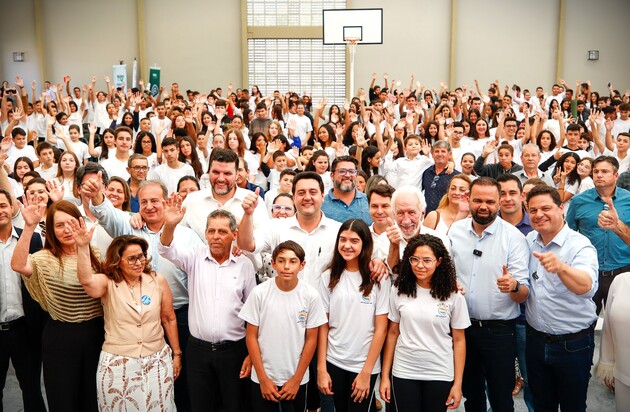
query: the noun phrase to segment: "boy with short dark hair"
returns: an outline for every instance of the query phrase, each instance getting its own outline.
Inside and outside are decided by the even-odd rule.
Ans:
[[[58,166],[55,162],[55,155],[53,146],[45,141],[38,144],[36,151],[39,161],[39,166],[35,168],[35,171],[39,173],[41,177],[48,181],[53,179],[56,177],[58,170]]]
[[[273,154],[274,169],[271,169],[268,177],[269,185],[269,189],[272,190],[278,189],[279,183],[280,174],[287,166],[287,158],[286,153],[280,150],[276,150]]]
[[[252,389],[254,411],[277,411],[279,402],[283,411],[304,411],[306,407],[306,385],[309,380],[308,367],[317,346],[318,327],[326,323],[327,319],[318,291],[306,282],[298,280],[298,274],[304,267],[305,251],[295,241],[286,241],[279,244],[274,250],[272,256],[272,265],[277,273],[277,277],[254,288],[241,310],[239,317],[247,322],[246,343],[253,366],[251,378],[253,382]]]

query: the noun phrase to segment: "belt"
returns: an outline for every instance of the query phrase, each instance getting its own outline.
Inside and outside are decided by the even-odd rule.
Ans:
[[[511,327],[516,326],[516,319],[506,320],[479,320],[470,318],[472,326],[483,328]]]
[[[238,341],[224,341],[216,343],[209,342],[202,340],[190,335],[189,342],[193,343],[200,346],[211,350],[212,351],[221,351],[233,348],[240,345],[244,343],[244,338]]]
[[[25,319],[23,315],[22,317],[19,318],[8,322],[1,322],[0,325],[0,331],[9,331],[20,325]]]
[[[528,324],[527,327],[533,334],[539,337],[547,343],[556,343],[563,342],[579,338],[588,335],[594,331],[595,323],[589,327],[578,332],[559,335],[554,335],[541,332],[535,329]]]
[[[601,270],[600,269],[599,274],[604,277],[613,277],[621,273],[628,272],[630,272],[630,265],[626,265],[626,266],[619,268],[611,270]]]

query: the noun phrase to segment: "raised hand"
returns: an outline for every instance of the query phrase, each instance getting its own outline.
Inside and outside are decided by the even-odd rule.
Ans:
[[[97,174],[96,178],[91,178],[83,181],[80,189],[82,194],[91,199],[93,199],[98,195],[103,193],[103,182],[102,173],[100,170]]]
[[[256,188],[255,192],[251,192],[247,194],[247,196],[243,199],[242,203],[242,207],[246,215],[252,215],[254,212],[258,204],[259,195],[260,189]]]
[[[23,78],[19,76],[16,76],[15,83],[16,86],[19,87],[23,88],[24,86]]]
[[[598,217],[598,226],[603,229],[610,230],[614,230],[618,227],[619,221],[619,217],[617,212],[610,198],[604,198],[604,200],[608,206],[608,210],[605,209],[601,211]]]
[[[391,218],[387,219],[388,226],[386,229],[386,233],[390,243],[396,244],[400,244],[402,237],[401,231]]]
[[[552,273],[557,273],[562,270],[562,267],[564,264],[554,253],[550,252],[541,253],[537,252],[533,252],[533,256],[538,259],[543,266],[546,271]]]
[[[48,193],[50,199],[54,202],[58,201],[62,199],[64,194],[64,186],[55,179],[46,182],[46,186]]]
[[[516,285],[516,281],[514,279],[507,270],[507,266],[503,264],[503,271],[502,275],[497,280],[497,285],[501,293],[510,293],[514,289]]]
[[[68,221],[69,226],[70,226],[73,239],[78,247],[87,246],[89,245],[96,227],[97,226],[93,225],[88,229],[83,217],[80,217],[78,221],[76,219],[72,219]]]
[[[45,215],[46,211],[47,205],[42,203],[35,205],[30,202],[31,195],[25,191],[23,199],[24,204],[20,206],[22,217],[26,226],[32,227],[36,227],[43,219]]]
[[[97,128],[95,123],[93,122],[88,125],[88,128],[90,135],[95,135],[97,131]]]
[[[180,223],[183,218],[187,208],[182,206],[182,198],[176,193],[172,193],[165,201],[164,218],[164,223],[165,225],[173,227]]]

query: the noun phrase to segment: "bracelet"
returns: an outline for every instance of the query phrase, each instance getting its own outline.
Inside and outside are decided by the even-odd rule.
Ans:
[[[178,352],[174,352],[173,354],[173,357],[182,357],[183,353],[182,351]]]

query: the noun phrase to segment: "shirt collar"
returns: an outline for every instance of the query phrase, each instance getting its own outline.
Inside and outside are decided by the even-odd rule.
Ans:
[[[486,233],[491,235],[495,233],[499,224],[498,221],[503,219],[501,219],[498,215],[492,223],[492,224],[484,229],[481,237],[485,236]],[[473,226],[473,222],[472,218],[471,218],[469,230],[476,236],[477,236],[476,232]]]
[[[219,264],[216,260],[211,254],[209,246],[205,248],[205,260],[208,260],[213,262],[219,265]],[[226,263],[227,262],[235,262],[237,258],[233,255],[231,251],[230,252],[228,259],[220,265],[222,265]]]
[[[571,230],[565,222],[562,228],[556,235],[547,245],[548,247],[552,243],[556,244],[557,246],[562,247],[566,241],[571,231]],[[540,246],[544,248],[545,246],[539,233],[538,232],[534,241]]]

